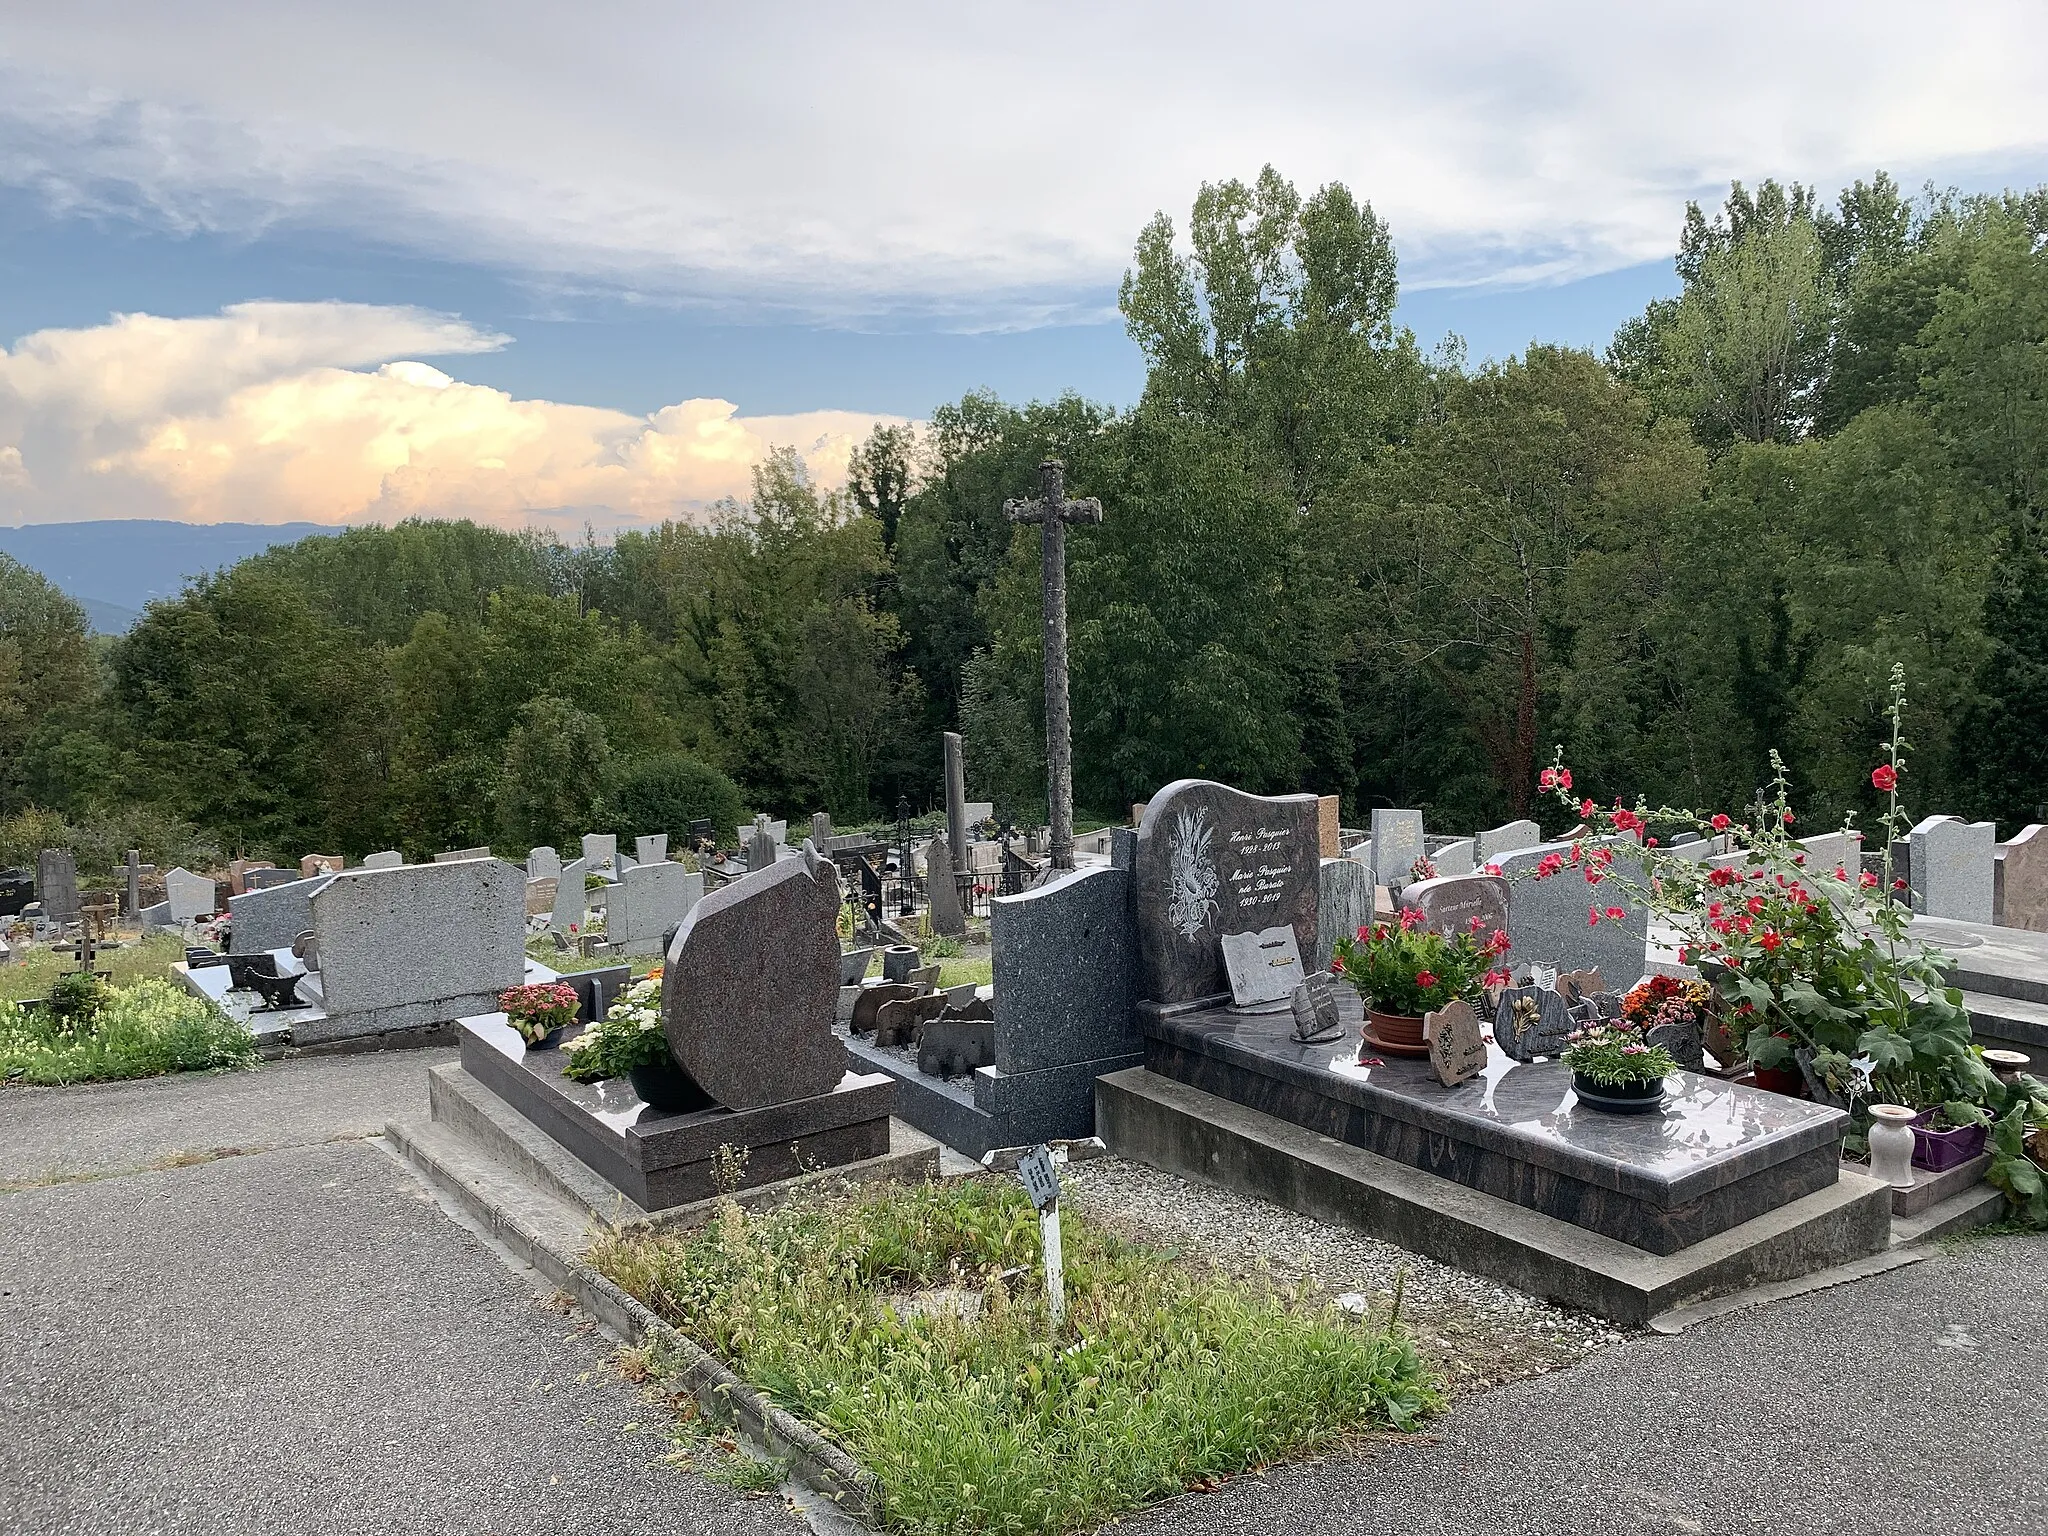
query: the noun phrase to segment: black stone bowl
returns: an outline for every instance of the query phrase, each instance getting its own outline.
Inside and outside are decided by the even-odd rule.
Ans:
[[[1638,1083],[1616,1084],[1599,1084],[1574,1071],[1572,1077],[1573,1091],[1578,1100],[1589,1107],[1611,1113],[1636,1114],[1656,1112],[1663,1106],[1664,1082],[1661,1077]]]

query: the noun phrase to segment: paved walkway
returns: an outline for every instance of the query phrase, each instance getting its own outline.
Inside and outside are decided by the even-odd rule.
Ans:
[[[293,1061],[245,1075],[80,1089],[0,1092],[0,1184],[53,1180],[0,1198],[0,1531],[183,1533],[781,1533],[798,1529],[776,1501],[747,1500],[663,1463],[662,1417],[603,1366],[606,1343],[537,1298],[365,1136],[395,1116],[424,1114],[424,1069],[446,1052]],[[2032,1534],[2048,1529],[2042,1390],[2048,1369],[2048,1236],[1971,1239],[1918,1266],[1701,1325],[1682,1337],[1633,1339],[1580,1367],[1465,1400],[1427,1438],[1245,1479],[1130,1519],[1129,1532],[1331,1536],[1693,1532],[1855,1536],[1877,1529]],[[239,1147],[241,1154],[179,1167],[182,1154]]]
[[[776,1500],[749,1500],[664,1464],[666,1418],[606,1367],[607,1341],[541,1305],[532,1289],[435,1206],[412,1177],[372,1142],[329,1139],[378,1130],[391,1115],[424,1113],[424,1068],[442,1052],[286,1062],[250,1075],[0,1095],[0,1182],[85,1173],[105,1176],[0,1194],[0,1531],[58,1533],[561,1533],[565,1536],[691,1532],[786,1536],[799,1528]],[[121,1173],[175,1153],[227,1146],[271,1148],[201,1164]]]

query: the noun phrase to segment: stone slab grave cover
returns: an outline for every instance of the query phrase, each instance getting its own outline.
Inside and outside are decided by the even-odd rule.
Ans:
[[[663,1023],[674,1059],[717,1103],[735,1111],[753,1109],[831,1093],[846,1074],[846,1052],[833,1032],[840,954],[836,925],[841,899],[835,868],[807,844],[801,856],[758,870],[706,896],[690,911],[667,954],[662,993]]]
[[[165,873],[166,898],[173,923],[191,921],[211,915],[216,909],[217,892],[216,883],[211,878],[195,874],[180,867],[175,867]]]
[[[583,859],[578,858],[560,866],[550,926],[555,933],[566,934],[582,928],[588,913],[588,896],[585,879],[589,867]]]
[[[1254,932],[1284,924],[1294,929],[1299,950],[1311,954],[1315,948],[1320,859],[1317,853],[1317,796],[1305,794],[1269,798],[1251,795],[1208,780],[1178,780],[1154,796],[1136,838],[1133,874],[1143,997],[1158,1004],[1192,1004],[1228,993],[1220,940],[1224,934]]]
[[[1327,971],[1331,964],[1337,939],[1355,935],[1359,928],[1373,923],[1375,903],[1375,884],[1368,864],[1346,857],[1321,859],[1318,877],[1318,928],[1313,959],[1315,971]]]
[[[1566,862],[1558,873],[1538,880],[1533,872],[1545,856],[1554,852],[1568,860],[1574,844],[1559,841],[1509,853],[1496,860],[1510,881],[1508,931],[1514,944],[1509,957],[1519,974],[1530,965],[1554,966],[1561,970],[1596,969],[1616,988],[1626,992],[1643,975],[1647,965],[1648,909],[1625,892],[1616,878],[1589,885],[1579,865]],[[1631,840],[1615,839],[1598,845],[1590,840],[1580,845],[1582,860],[1588,848],[1609,845],[1614,851],[1613,870],[1640,885],[1645,882],[1639,850]],[[1622,908],[1623,917],[1609,920],[1604,914],[1610,906]],[[1594,911],[1602,914],[1597,922],[1589,921]]]
[[[1477,834],[1475,838],[1475,859],[1481,868],[1487,863],[1498,863],[1504,854],[1535,846],[1543,841],[1540,827],[1535,821],[1522,819]]]
[[[314,928],[312,898],[336,876],[321,875],[231,897],[229,903],[231,917],[229,953],[256,954],[290,946],[299,935]]]
[[[1987,924],[1992,923],[1996,848],[1995,824],[1990,822],[1965,823],[1952,816],[1930,816],[1910,831],[1910,889],[1914,913],[1927,916]]]
[[[1994,922],[2001,926],[2041,932],[2048,931],[2048,829],[2033,823],[1998,848],[1996,856]]]
[[[326,1017],[318,1032],[324,1038],[411,1029],[495,1010],[497,994],[525,979],[524,874],[514,866],[493,858],[380,869],[359,869],[334,876],[310,898],[321,966],[319,1000]]]
[[[1233,1006],[1242,1011],[1275,1011],[1288,1004],[1304,976],[1301,954],[1291,926],[1280,926],[1255,932],[1222,935],[1221,942]]]
[[[75,860],[71,852],[65,849],[46,849],[38,853],[36,891],[46,921],[59,924],[79,921],[80,902]]]
[[[966,925],[951,864],[951,851],[948,837],[941,835],[931,839],[925,849],[927,909],[933,931],[941,935],[957,936],[965,934]]]
[[[1377,882],[1391,888],[1411,882],[1411,867],[1425,852],[1423,818],[1418,810],[1376,809],[1371,812],[1371,835],[1373,866]]]
[[[683,920],[704,894],[704,875],[673,862],[663,860],[636,864],[626,869],[607,906],[607,939],[628,954],[657,954],[664,934]]]
[[[635,858],[637,863],[643,865],[663,862],[668,859],[668,835],[664,833],[637,836],[635,840]]]
[[[1497,931],[1510,932],[1510,885],[1503,876],[1469,875],[1445,876],[1404,887],[1399,905],[1421,912],[1426,929],[1445,935],[1477,931],[1482,939]],[[1471,928],[1474,917],[1481,921],[1478,930]]]

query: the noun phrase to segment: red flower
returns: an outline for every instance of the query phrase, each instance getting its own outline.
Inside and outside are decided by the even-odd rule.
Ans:
[[[1423,925],[1425,918],[1419,910],[1414,908],[1403,908],[1399,916],[1400,926],[1405,933]]]
[[[1611,906],[1606,909],[1605,915],[1608,919],[1617,921],[1624,920],[1627,914],[1624,908],[1619,906]]]
[[[1499,863],[1486,863],[1483,868],[1483,873],[1489,876],[1500,877],[1505,873]]]
[[[1765,951],[1776,951],[1781,945],[1782,941],[1780,937],[1774,930],[1766,929],[1760,936],[1758,942]]]
[[[1510,985],[1512,980],[1511,975],[1508,971],[1501,969],[1489,969],[1482,978],[1482,985],[1486,987],[1506,987]]]
[[[1596,926],[1600,920],[1600,914],[1597,908],[1593,907],[1589,907],[1588,918],[1588,923],[1589,927]]]
[[[1415,982],[1417,986],[1424,988],[1434,987],[1438,983],[1438,979],[1431,971],[1423,970],[1415,973]]]
[[[1580,813],[1583,818],[1590,818],[1594,815],[1596,808],[1594,803],[1590,798],[1582,800],[1580,807]]]
[[[1558,783],[1557,769],[1546,767],[1539,773],[1539,788],[1545,790],[1553,789]]]
[[[1332,957],[1330,968],[1333,973],[1341,974],[1344,970],[1344,965],[1341,955],[1337,955]],[[1361,930],[1361,937],[1364,931]]]
[[[1539,879],[1546,878],[1556,873],[1563,867],[1564,861],[1563,856],[1554,851],[1543,856],[1537,867],[1535,877]]]
[[[1715,868],[1709,872],[1708,879],[1709,884],[1716,887],[1725,887],[1736,883],[1739,877],[1732,869],[1724,866]]]
[[[1795,823],[1795,814],[1788,810],[1782,814],[1783,824],[1789,826]]]
[[[1711,818],[1710,825],[1717,832],[1726,831],[1731,824],[1730,818],[1725,814],[1717,813]]]
[[[1749,898],[1746,904],[1748,912],[1753,915],[1760,915],[1765,909],[1765,897],[1758,895]]]
[[[1369,941],[1373,936],[1371,930],[1366,926],[1361,925],[1356,932],[1356,939],[1360,941]]]
[[[1871,784],[1880,792],[1888,794],[1895,790],[1898,778],[1896,770],[1889,764],[1881,764],[1871,772]]]
[[[1484,918],[1476,913],[1468,921],[1468,930],[1476,935],[1484,926]]]
[[[1659,846],[1659,839],[1653,836],[1647,838],[1646,842],[1646,846],[1653,848]]]
[[[1634,812],[1626,809],[1617,809],[1613,816],[1614,826],[1625,832],[1642,830],[1644,823]]]
[[[1901,878],[1895,878],[1892,883],[1892,889],[1896,891],[1907,889],[1907,883],[1905,879]]]
[[[1865,889],[1875,889],[1880,883],[1879,877],[1874,873],[1866,871],[1860,875],[1860,886]]]

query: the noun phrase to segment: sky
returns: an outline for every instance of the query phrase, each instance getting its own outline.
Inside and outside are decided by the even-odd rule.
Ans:
[[[1687,199],[1718,203],[1731,179],[1798,178],[1829,193],[1871,171],[1972,190],[2048,182],[2048,95],[2037,88],[2048,14],[2039,4],[1573,5],[872,4],[477,4],[73,0],[12,10],[0,42],[0,524],[113,519],[343,524],[422,514],[601,529],[704,513],[776,445],[793,446],[827,485],[877,421],[914,420],[972,388],[1022,400],[1073,392],[1129,405],[1144,376],[1114,306],[1139,228],[1162,208],[1182,226],[1200,184],[1274,165],[1304,190],[1341,179],[1391,223],[1402,267],[1401,319],[1426,345],[1455,330],[1475,361],[1544,340],[1596,347],[1652,297],[1676,291],[1670,260]]]

